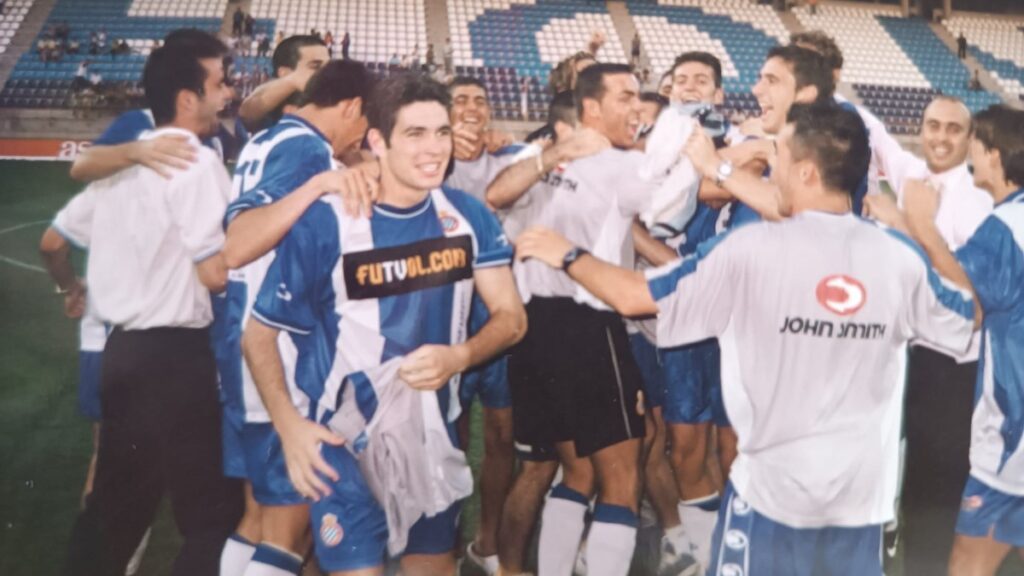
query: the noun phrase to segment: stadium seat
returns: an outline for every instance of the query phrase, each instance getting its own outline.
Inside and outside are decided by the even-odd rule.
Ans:
[[[945,26],[955,38],[962,32],[967,40],[970,52],[998,82],[1002,89],[1013,95],[1020,96],[1024,94],[1024,19],[1002,16],[970,15],[958,14],[944,21]]]

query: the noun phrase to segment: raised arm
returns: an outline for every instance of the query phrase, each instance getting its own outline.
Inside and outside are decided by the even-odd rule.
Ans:
[[[273,79],[261,85],[243,101],[239,109],[239,116],[248,130],[255,130],[259,128],[264,118],[279,107],[295,93],[304,90],[307,83],[315,71],[305,68],[300,68],[282,77]]]
[[[196,150],[184,135],[167,135],[149,140],[139,140],[116,145],[92,145],[80,152],[73,162],[70,172],[71,178],[85,183],[105,178],[134,165],[143,165],[155,171],[165,178],[170,178],[172,169],[185,169],[196,160]]]

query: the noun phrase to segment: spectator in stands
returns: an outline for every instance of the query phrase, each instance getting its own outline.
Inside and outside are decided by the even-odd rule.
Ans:
[[[413,50],[409,55],[409,66],[411,70],[417,71],[421,71],[421,56],[419,52],[418,44],[415,44]]]
[[[389,67],[396,67],[401,65],[401,61],[397,53],[393,53],[391,57],[388,61]]]
[[[264,58],[268,56],[270,51],[270,39],[268,35],[264,33],[260,33],[257,37],[258,39],[257,56],[260,58]]]
[[[89,79],[89,68],[91,61],[87,60],[83,60],[79,65],[71,85],[72,91],[77,92],[91,86],[91,83]]]
[[[521,81],[520,88],[521,97],[520,102],[522,120],[530,120],[529,113],[529,98],[530,84],[528,76],[523,76]]]
[[[641,40],[638,33],[633,36],[631,47],[631,56],[630,63],[634,70],[638,69],[640,64],[641,46]]]
[[[324,37],[324,42],[326,46],[328,51],[328,55],[329,59],[333,59],[334,49],[334,40],[333,33],[328,29]]]
[[[0,0],[0,15],[3,15],[5,12],[5,8],[6,0]]]
[[[809,13],[813,16],[817,14],[817,11],[819,0],[808,0]]]
[[[80,42],[76,39],[72,39],[68,42],[66,52],[69,54],[78,54],[80,51]]]
[[[349,32],[345,31],[343,38],[341,42],[342,54],[342,59],[349,59],[349,51],[351,43],[351,38]]]
[[[318,40],[322,42],[324,40],[323,39],[320,32],[314,27],[315,28],[311,28],[310,32],[310,36],[314,37]]]
[[[446,37],[443,57],[444,63],[445,75],[452,75],[454,70],[453,61],[454,52],[450,37]]]
[[[238,6],[232,16],[232,35],[236,37],[240,36],[242,34],[245,15],[240,6]]]
[[[968,85],[969,90],[974,91],[980,91],[983,89],[981,83],[979,75],[979,70],[975,69],[972,77]]]
[[[254,35],[255,29],[255,20],[251,13],[247,13],[244,18],[243,33],[244,36],[251,40]]]
[[[962,30],[957,38],[957,42],[958,56],[961,59],[965,59],[967,55],[967,41],[965,36]]]

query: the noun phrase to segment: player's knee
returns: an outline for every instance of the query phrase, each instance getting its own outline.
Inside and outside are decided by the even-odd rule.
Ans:
[[[507,454],[511,456],[514,452],[514,438],[511,414],[511,409],[486,410],[485,415],[485,448],[488,453]]]

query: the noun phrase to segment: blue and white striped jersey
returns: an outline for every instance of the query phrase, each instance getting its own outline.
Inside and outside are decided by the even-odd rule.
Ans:
[[[673,347],[717,336],[722,340],[722,396],[740,443],[730,477],[738,493],[760,513],[794,528],[880,524],[892,518],[897,485],[899,442],[907,340],[918,336],[954,349],[966,349],[973,329],[973,305],[968,296],[943,284],[916,246],[904,237],[850,215],[804,212],[782,222],[749,224],[701,244],[694,255],[647,273],[650,291],[658,306],[657,339],[660,347]]]
[[[433,190],[421,203],[405,210],[378,204],[371,219],[349,217],[343,212],[339,198],[327,196],[311,206],[280,244],[252,309],[254,318],[288,333],[298,352],[295,374],[297,384],[310,399],[319,401],[318,420],[325,423],[339,406],[341,385],[347,375],[379,365],[392,358],[407,354],[426,344],[450,345],[465,341],[475,268],[510,265],[512,251],[495,216],[481,203],[464,192],[443,188]],[[447,422],[453,422],[459,413],[458,375],[437,394]],[[375,403],[376,398],[356,396],[358,402]]]
[[[984,313],[974,415],[972,421],[971,474],[996,490],[1024,497],[1024,354],[1024,217],[1024,189],[1020,189],[999,204],[956,255],[971,281]]]
[[[241,152],[232,182],[232,199],[225,216],[225,226],[242,211],[277,201],[301,186],[314,175],[332,168],[334,164],[331,145],[315,127],[298,117],[285,115],[279,123],[256,135]],[[230,271],[228,287],[224,297],[224,325],[221,337],[214,344],[221,380],[221,390],[227,416],[237,424],[244,422],[268,422],[269,418],[241,353],[241,334],[267,269],[275,257],[273,250],[241,269]],[[308,411],[309,401],[294,384],[294,348],[290,339],[282,336],[279,340],[282,359],[294,402],[301,411]]]

